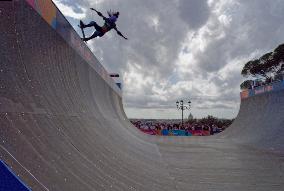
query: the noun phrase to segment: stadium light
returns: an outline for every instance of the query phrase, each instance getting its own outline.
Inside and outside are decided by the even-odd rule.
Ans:
[[[191,101],[188,101],[188,105],[184,105],[184,101],[182,100],[178,101],[176,101],[176,105],[177,109],[182,111],[182,128],[184,126],[183,123],[183,111],[185,110],[189,110],[191,106]]]

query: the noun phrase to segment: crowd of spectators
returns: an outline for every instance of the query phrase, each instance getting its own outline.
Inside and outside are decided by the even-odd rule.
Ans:
[[[182,124],[181,122],[164,121],[152,120],[131,120],[131,121],[135,127],[148,134],[155,135],[171,135],[198,136],[207,136],[222,132],[224,130],[231,124],[233,120],[222,119],[222,120],[215,118],[211,116],[206,117],[208,118],[204,118],[199,120],[195,119],[186,121]]]

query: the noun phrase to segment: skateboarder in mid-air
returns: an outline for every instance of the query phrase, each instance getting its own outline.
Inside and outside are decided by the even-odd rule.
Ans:
[[[95,21],[92,21],[88,24],[84,24],[80,19],[80,23],[79,27],[82,29],[83,35],[82,41],[87,41],[94,38],[99,37],[101,37],[106,33],[112,29],[116,30],[118,35],[119,35],[125,39],[127,40],[127,39],[117,28],[115,23],[117,20],[119,16],[119,12],[113,12],[109,11],[107,12],[109,16],[108,18],[104,16],[101,12],[98,11],[93,8],[90,8],[91,10],[96,11],[99,16],[103,18],[105,22],[103,26],[102,27],[98,25]],[[89,37],[88,38],[84,37],[84,33],[83,29],[87,27],[95,27],[96,31]]]

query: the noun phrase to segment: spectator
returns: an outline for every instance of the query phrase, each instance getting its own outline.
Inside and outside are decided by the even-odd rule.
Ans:
[[[198,120],[193,120],[190,122],[185,122],[183,126],[181,123],[162,122],[141,120],[131,120],[134,126],[135,126],[142,131],[148,134],[155,135],[162,135],[162,130],[167,130],[168,132],[169,133],[163,135],[178,135],[180,134],[188,136],[194,135],[197,136],[203,136],[212,135],[221,132],[227,128],[233,121],[234,120],[219,120],[211,116],[207,116],[209,117]],[[223,127],[221,128],[218,127]]]

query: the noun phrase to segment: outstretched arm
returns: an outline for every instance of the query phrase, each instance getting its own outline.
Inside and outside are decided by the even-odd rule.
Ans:
[[[117,32],[117,34],[127,40],[129,39],[127,38],[115,27],[114,28]]]
[[[105,20],[107,19],[102,13],[93,8],[89,8],[94,11],[101,17]]]

